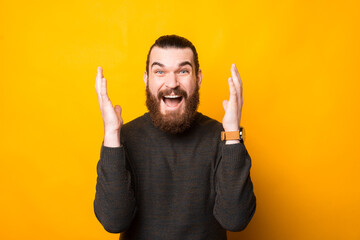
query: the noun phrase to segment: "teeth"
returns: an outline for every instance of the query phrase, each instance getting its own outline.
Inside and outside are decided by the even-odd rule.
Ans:
[[[175,95],[173,96],[169,95],[167,96],[163,96],[166,98],[179,98],[181,96]]]

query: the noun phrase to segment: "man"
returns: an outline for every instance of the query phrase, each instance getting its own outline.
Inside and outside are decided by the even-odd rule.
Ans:
[[[144,77],[147,98],[146,103],[150,112],[124,125],[121,116],[121,108],[117,104],[114,108],[106,92],[106,81],[99,66],[95,86],[104,123],[105,135],[97,168],[98,174],[94,207],[96,216],[106,230],[113,233],[123,232],[120,239],[219,240],[226,239],[226,230],[241,231],[247,226],[255,211],[256,201],[249,173],[251,165],[251,160],[240,137],[239,130],[242,105],[242,83],[235,65],[230,66],[232,76],[228,81],[231,97],[223,102],[225,113],[222,124],[196,111],[199,101],[199,90],[202,79],[202,72],[199,68],[198,55],[192,43],[185,38],[174,35],[167,35],[159,38],[149,50]]]

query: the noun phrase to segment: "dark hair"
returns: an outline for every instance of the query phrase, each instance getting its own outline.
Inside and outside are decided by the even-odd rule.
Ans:
[[[152,46],[151,46],[147,56],[146,65],[146,70],[148,75],[149,73],[149,61],[151,50],[156,46],[162,48],[178,48],[182,49],[185,48],[189,48],[192,50],[194,59],[196,77],[197,75],[199,70],[199,66],[198,55],[195,47],[190,41],[183,37],[176,35],[166,35],[159,37]]]

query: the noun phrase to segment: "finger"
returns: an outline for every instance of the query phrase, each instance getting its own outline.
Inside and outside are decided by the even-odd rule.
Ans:
[[[114,109],[116,113],[119,118],[121,117],[122,108],[118,105],[115,105]]]
[[[242,95],[242,82],[236,66],[235,64],[232,64],[231,69],[231,74],[234,81],[234,83],[236,87],[238,99],[239,103],[240,103]]]
[[[99,66],[97,69],[97,76],[99,79],[103,78],[103,71],[102,67]]]
[[[96,81],[95,86],[96,91],[98,95],[99,98],[101,86],[101,80],[103,76],[103,71],[101,67],[99,66],[97,69]]]
[[[223,103],[224,112],[225,111],[226,111],[228,103],[228,100],[224,100]]]
[[[235,64],[236,75],[238,76],[238,78],[240,85],[240,92],[239,96],[241,100],[242,103],[243,93],[243,84],[237,68]]]
[[[238,106],[237,104],[238,111],[238,115],[239,119],[241,118],[241,114],[243,102],[243,88],[241,79],[237,68],[235,64],[232,64],[231,68],[231,72],[234,80],[234,84],[236,85],[237,94]]]
[[[107,82],[105,78],[103,78],[102,77],[101,82],[100,94],[103,101],[108,101],[109,99],[108,95],[107,94]]]
[[[229,103],[236,104],[237,104],[237,93],[236,88],[234,82],[232,78],[230,78],[228,79],[230,94]]]
[[[119,120],[121,125],[122,125],[122,120],[121,115],[122,109],[119,105],[115,105],[114,109],[118,119]]]
[[[241,86],[242,84],[241,77],[240,77],[236,64],[232,64],[231,68],[234,73],[234,78],[238,81]]]

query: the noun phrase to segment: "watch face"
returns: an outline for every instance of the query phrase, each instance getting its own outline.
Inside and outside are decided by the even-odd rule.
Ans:
[[[240,127],[240,138],[243,142],[245,139],[245,135],[246,137],[245,133],[245,129],[242,127]]]

